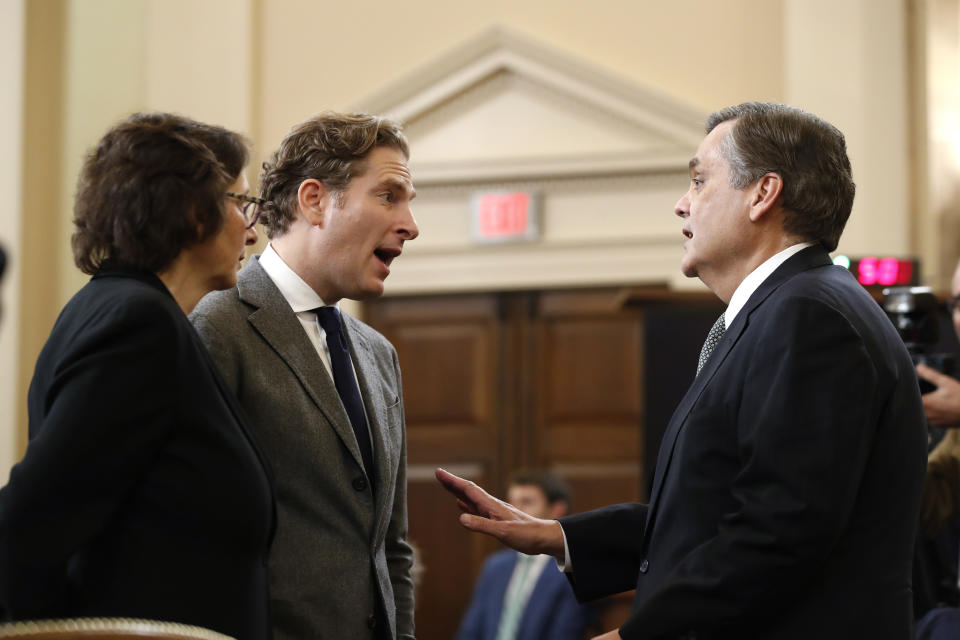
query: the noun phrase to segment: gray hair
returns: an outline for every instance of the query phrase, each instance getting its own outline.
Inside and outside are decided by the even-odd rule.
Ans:
[[[851,211],[855,193],[855,186],[843,135],[836,127],[812,114],[788,105],[759,102],[748,102],[720,110],[710,115],[706,124],[707,133],[725,121],[734,121],[732,128],[720,144],[719,151],[730,167],[729,182],[734,188],[743,189],[767,173],[777,173],[783,181],[781,201],[785,210],[784,231],[805,240],[819,242],[828,251],[835,250]]]

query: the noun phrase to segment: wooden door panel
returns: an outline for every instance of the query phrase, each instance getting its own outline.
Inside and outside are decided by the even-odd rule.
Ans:
[[[416,548],[415,574],[417,583],[415,620],[417,637],[426,640],[453,639],[472,593],[474,584],[470,577],[478,574],[484,558],[496,549],[497,543],[489,538],[470,533],[460,526],[457,517],[460,511],[446,493],[439,489],[433,474],[434,465],[410,465],[408,472],[408,515],[410,526],[408,539]],[[479,465],[445,465],[452,472],[469,478],[482,485],[489,482],[490,478]]]
[[[489,328],[478,322],[463,322],[458,324],[428,323],[397,327],[394,334],[405,380],[416,380],[418,384],[405,384],[404,399],[408,420],[418,428],[430,426],[457,426],[481,428],[490,424],[491,418],[492,385],[491,354],[493,336]]]
[[[496,491],[503,472],[500,441],[503,406],[501,381],[503,333],[499,317],[501,305],[497,295],[423,297],[379,300],[368,305],[366,320],[385,335],[396,347],[402,372],[408,444],[408,499],[409,539],[417,548],[417,563],[420,570],[416,615],[417,637],[423,640],[453,639],[485,557],[498,547],[496,541],[468,532],[459,525],[456,503],[434,479],[434,470],[438,465]]]
[[[638,470],[643,448],[643,317],[639,312],[621,309],[618,290],[545,293],[539,303],[537,341],[536,345],[537,375],[536,460],[539,465],[578,464],[583,468],[595,468],[601,476],[605,473],[600,463],[621,462]],[[619,494],[611,485],[609,493],[601,491],[608,503],[626,501],[640,489],[638,484]]]
[[[402,369],[408,441],[409,538],[419,549],[418,562],[424,568],[417,594],[417,636],[423,640],[448,640],[455,635],[485,557],[501,545],[490,538],[468,532],[458,524],[456,503],[435,482],[432,470],[439,465],[475,481],[502,498],[507,475],[521,467],[550,468],[570,482],[577,511],[640,498],[645,474],[641,466],[643,442],[643,321],[638,309],[623,309],[620,291],[610,291],[526,292],[384,299],[367,304],[366,321],[386,335],[396,347]],[[618,624],[628,600],[609,600],[603,624]]]
[[[631,318],[621,319],[560,318],[545,320],[542,326],[541,349],[543,361],[542,378],[545,406],[550,413],[546,416],[551,423],[570,421],[583,422],[632,422],[634,427],[641,408],[639,393],[641,387],[639,354],[641,347],[641,338],[637,322]]]

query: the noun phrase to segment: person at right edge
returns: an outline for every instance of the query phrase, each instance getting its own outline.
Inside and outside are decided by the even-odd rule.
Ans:
[[[464,527],[491,534],[524,553],[551,553],[564,564],[577,597],[585,601],[636,587],[631,615],[621,627],[597,637],[603,640],[696,639],[906,640],[912,633],[911,561],[925,464],[926,433],[918,382],[908,353],[889,319],[849,272],[829,260],[851,210],[855,190],[842,132],[818,117],[790,106],[752,102],[724,109],[708,117],[706,136],[689,165],[691,183],[674,208],[686,240],[680,269],[689,277],[698,277],[728,306],[709,334],[694,381],[669,422],[663,436],[648,504],[621,504],[554,520],[537,520],[488,495],[476,485],[438,469],[437,478],[458,497]]]
[[[921,396],[929,426],[944,430],[943,436],[928,456],[920,520],[920,530],[914,567],[915,615],[917,619],[916,634],[918,640],[946,640],[960,637],[960,610],[957,606],[958,534],[960,527],[960,380],[920,363],[917,367],[918,376],[936,386],[934,390]],[[947,302],[955,332],[960,338],[960,262],[958,264],[951,283],[951,296]]]

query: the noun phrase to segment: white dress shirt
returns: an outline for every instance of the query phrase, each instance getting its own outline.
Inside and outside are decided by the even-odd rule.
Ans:
[[[729,328],[739,312],[762,283],[780,266],[789,258],[800,251],[815,244],[814,242],[803,242],[791,246],[779,252],[765,261],[744,278],[734,292],[724,313],[725,328]]]
[[[320,325],[316,314],[313,310],[322,306],[328,306],[314,290],[287,265],[269,243],[258,260],[260,265],[274,283],[297,317],[304,329],[308,338],[318,354],[332,380],[333,374],[329,351],[326,341],[326,334]]]

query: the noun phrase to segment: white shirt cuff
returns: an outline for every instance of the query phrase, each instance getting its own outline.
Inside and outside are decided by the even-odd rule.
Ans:
[[[562,564],[559,560],[555,560],[559,569],[566,573],[572,573],[572,561],[565,533],[561,524],[561,532],[563,537],[564,551],[564,561]]]

